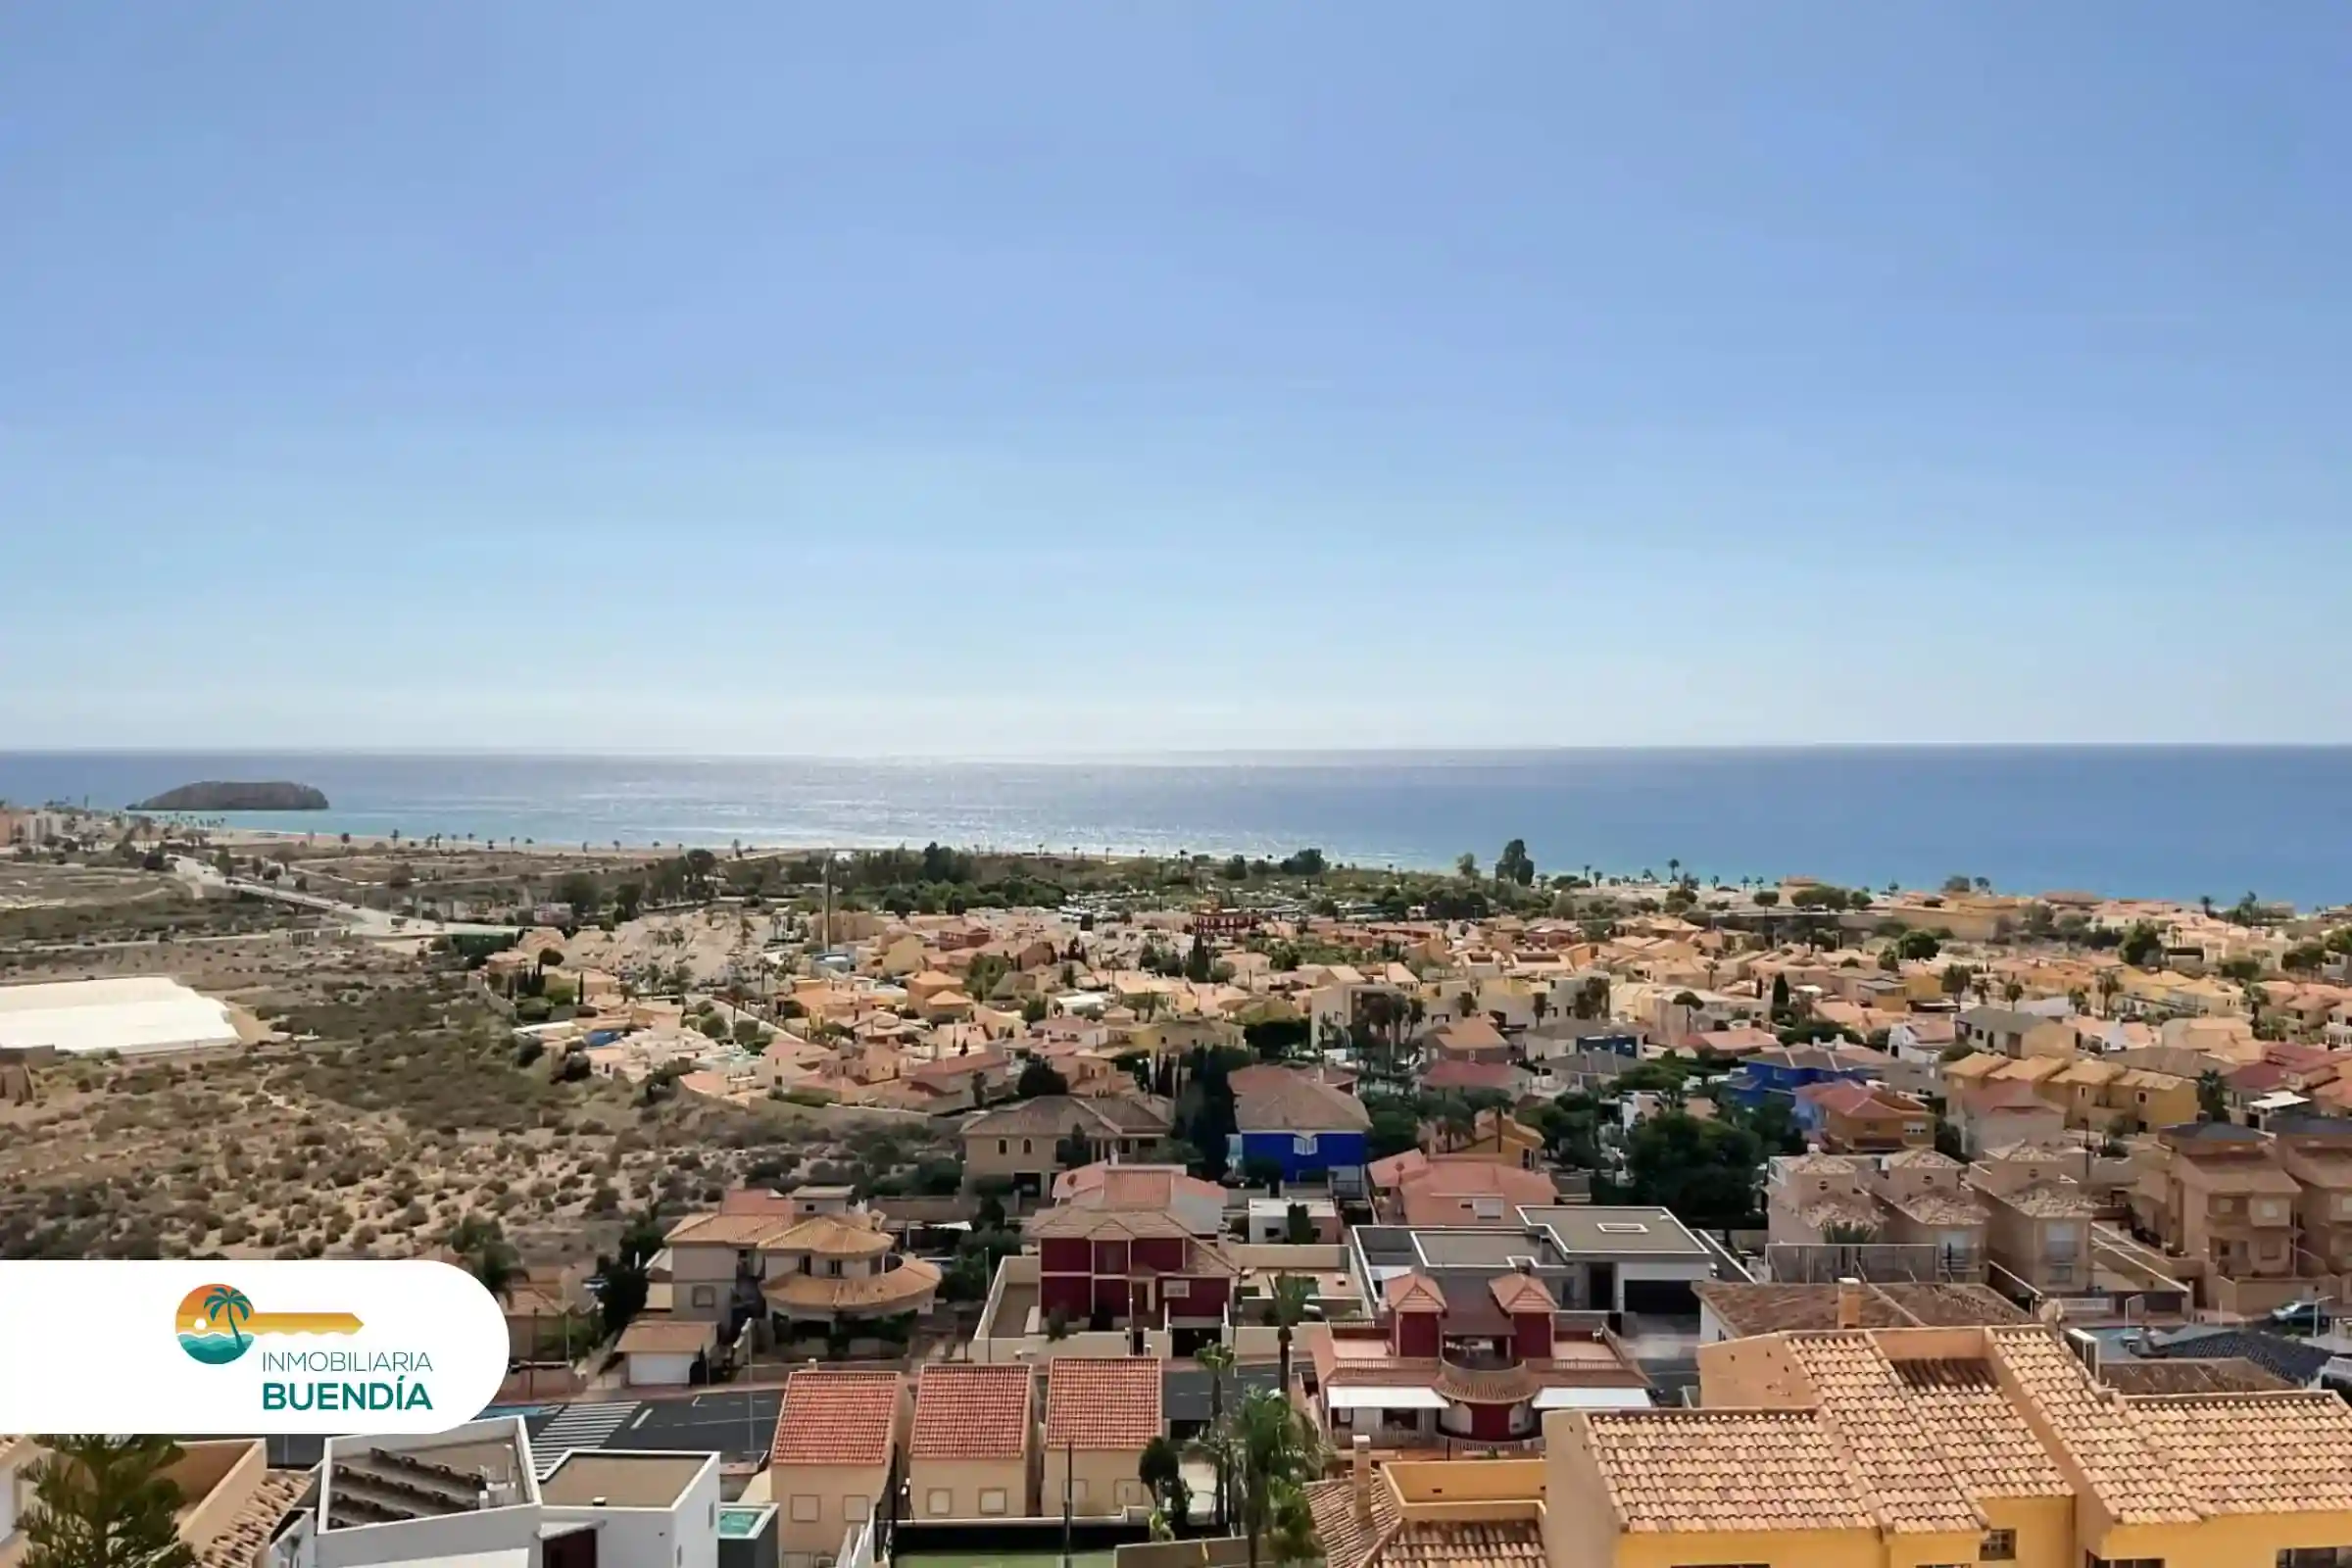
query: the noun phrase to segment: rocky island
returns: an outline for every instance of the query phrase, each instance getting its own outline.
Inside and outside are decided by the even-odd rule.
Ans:
[[[323,810],[330,807],[327,798],[315,787],[289,782],[204,781],[180,786],[135,805],[131,809],[145,811],[196,812]]]

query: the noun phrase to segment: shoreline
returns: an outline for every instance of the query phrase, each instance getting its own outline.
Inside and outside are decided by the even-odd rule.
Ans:
[[[312,784],[335,803],[329,811],[219,815],[226,829],[254,842],[410,841],[439,835],[560,856],[674,853],[680,846],[769,854],[950,844],[993,853],[1167,860],[1187,852],[1277,859],[1309,845],[1357,867],[1446,875],[1464,852],[1486,866],[1515,838],[1544,872],[1694,873],[1707,883],[1799,871],[1843,886],[1935,888],[1958,873],[2025,894],[2079,889],[2230,906],[2250,889],[2266,902],[2321,909],[2352,900],[2352,749],[1884,748],[1298,754],[1187,758],[1179,768],[1128,762],[1090,768],[710,760],[664,762],[388,754],[228,759],[198,754],[39,759],[0,752],[0,795],[12,800],[136,801],[189,778],[244,772]]]
[[[712,851],[723,860],[921,849],[906,843],[741,843],[739,858],[733,844],[666,842],[576,845],[497,841],[443,840],[437,849],[405,831],[397,846],[385,835],[354,835],[347,848],[353,856],[416,856],[421,859],[475,854],[556,860],[656,860],[696,849]],[[1962,894],[1939,887],[1880,883],[1863,888],[1878,906],[1890,906],[1898,900],[1978,898],[2047,904],[2055,899],[2161,908],[2184,915],[2201,912],[2198,901],[2080,889],[2008,890],[1998,887]],[[1097,864],[1158,864],[1178,858],[1175,854],[1108,847],[1107,852],[963,845],[939,840],[941,847],[959,854]],[[218,848],[296,847],[332,852],[344,849],[339,833],[270,828],[208,828],[208,842]],[[1595,866],[1599,880],[1582,891],[1639,896],[1661,896],[1673,883]],[[1386,874],[1445,880],[1456,875],[1452,866],[1371,865],[1333,855],[1330,869],[1364,878]],[[1847,885],[1803,873],[1749,878],[1750,890]],[[2331,909],[2352,908],[2347,904],[2291,907],[2287,918],[2301,920]],[[1203,850],[1195,855],[1219,863],[1250,850]],[[1738,879],[1718,883],[1701,876],[1700,890],[1743,891]],[[1205,892],[1250,887],[1217,880]]]

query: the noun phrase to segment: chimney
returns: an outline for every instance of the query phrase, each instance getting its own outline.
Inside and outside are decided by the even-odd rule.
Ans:
[[[1511,1264],[1514,1272],[1524,1275],[1532,1275],[1533,1265],[1533,1259],[1523,1256],[1511,1258]]]
[[[1351,1497],[1353,1514],[1358,1530],[1366,1540],[1371,1539],[1373,1522],[1372,1490],[1371,1441],[1368,1435],[1356,1434],[1352,1441],[1350,1460]]]
[[[1863,1286],[1858,1279],[1849,1277],[1838,1280],[1837,1288],[1837,1328],[1841,1331],[1859,1330],[1862,1326]]]

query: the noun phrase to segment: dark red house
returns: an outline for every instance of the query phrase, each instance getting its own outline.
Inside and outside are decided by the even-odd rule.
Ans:
[[[1382,1289],[1383,1319],[1378,1325],[1337,1324],[1311,1344],[1316,1398],[1334,1442],[1344,1446],[1357,1434],[1370,1437],[1375,1446],[1401,1449],[1436,1446],[1505,1449],[1530,1446],[1540,1439],[1543,1412],[1549,1408],[1647,1405],[1648,1382],[1615,1338],[1590,1313],[1563,1318],[1544,1284],[1531,1273],[1515,1270],[1480,1278],[1449,1275],[1444,1283],[1421,1271],[1393,1276]]]
[[[1218,1245],[1196,1237],[1171,1213],[1147,1210],[1105,1210],[1064,1206],[1035,1216],[1026,1228],[1040,1254],[1040,1311],[1050,1315],[1058,1310],[1074,1325],[1102,1329],[1165,1329],[1175,1336],[1175,1352],[1181,1355],[1221,1335],[1238,1268]]]

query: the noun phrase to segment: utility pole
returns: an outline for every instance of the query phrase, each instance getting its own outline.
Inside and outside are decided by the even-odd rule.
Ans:
[[[1074,1455],[1074,1437],[1065,1441],[1065,1467],[1062,1504],[1061,1568],[1071,1568],[1072,1550],[1072,1497]]]

